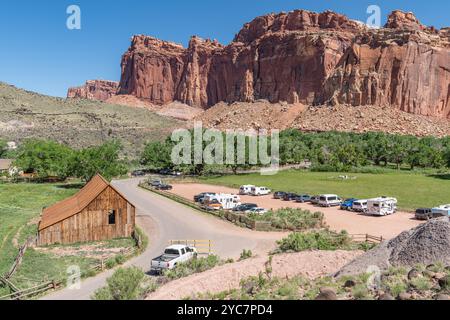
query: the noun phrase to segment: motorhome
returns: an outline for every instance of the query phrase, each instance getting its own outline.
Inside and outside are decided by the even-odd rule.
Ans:
[[[214,195],[207,195],[203,201],[203,208],[207,209],[208,210],[230,210],[240,205],[241,203],[240,197],[238,195],[228,194],[218,194]]]
[[[336,195],[332,194],[326,194],[324,195],[320,195],[319,198],[318,205],[322,207],[329,207],[336,206],[340,206],[343,200]]]
[[[367,210],[367,206],[368,200],[355,200],[352,205],[351,210],[357,212],[365,212]]]
[[[388,215],[393,214],[397,211],[397,199],[395,198],[385,197],[381,197],[379,198],[369,199],[367,202],[367,210],[364,212],[369,215],[380,216],[384,216]]]
[[[254,185],[244,185],[240,187],[239,194],[242,195],[247,195],[251,194],[252,188],[256,188],[255,187]]]
[[[433,218],[444,216],[450,216],[450,204],[446,204],[448,205],[442,205],[438,207],[433,208],[432,210],[432,214]]]
[[[270,195],[271,191],[269,188],[265,187],[252,187],[251,190],[250,194],[254,196]]]

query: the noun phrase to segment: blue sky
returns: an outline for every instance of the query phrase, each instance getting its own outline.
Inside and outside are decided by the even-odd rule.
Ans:
[[[272,12],[288,11],[295,9],[305,9],[316,11],[332,10],[362,21],[367,19],[366,8],[372,4],[379,5],[382,10],[383,24],[388,13],[395,9],[413,11],[424,24],[439,27],[450,26],[450,2],[446,0],[327,0],[190,0],[153,1],[135,0],[120,1],[114,0],[23,0],[11,1],[1,0],[0,5],[0,80],[25,89],[56,96],[65,96],[68,87],[82,84],[86,79],[99,79],[120,80],[120,58],[129,46],[130,39],[133,34],[146,34],[186,45],[191,34],[207,38],[218,39],[221,43],[228,44],[243,25],[257,16]],[[66,8],[72,4],[80,6],[82,14],[82,29],[69,31],[66,27]]]

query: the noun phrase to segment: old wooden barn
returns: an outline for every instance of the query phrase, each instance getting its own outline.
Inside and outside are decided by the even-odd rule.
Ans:
[[[102,177],[102,176],[97,175],[89,182],[75,195],[43,210],[38,230],[38,245],[61,244],[69,244],[73,243],[106,240],[123,237],[131,237],[135,229],[135,206],[128,201],[126,197],[110,184]]]

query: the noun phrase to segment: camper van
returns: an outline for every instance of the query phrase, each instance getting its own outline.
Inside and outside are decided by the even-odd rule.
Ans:
[[[450,216],[450,204],[446,204],[448,205],[443,205],[432,209],[432,214],[433,218],[435,218],[445,216]]]
[[[384,216],[388,215],[393,214],[397,211],[397,198],[381,197],[379,198],[369,199],[367,202],[367,209],[365,212],[369,215],[380,216]]]
[[[367,206],[368,200],[355,200],[352,205],[351,210],[357,212],[365,212],[367,210]]]
[[[202,207],[208,210],[230,210],[241,204],[240,198],[238,195],[226,194],[218,194],[214,195],[206,196],[203,202],[203,206]]]
[[[252,187],[251,190],[250,194],[254,196],[270,195],[271,191],[269,188],[265,187]]]
[[[239,194],[242,195],[247,195],[251,194],[252,188],[256,188],[255,187],[254,185],[244,185],[240,187]]]
[[[342,199],[340,198],[336,195],[330,194],[326,194],[328,195],[320,195],[318,205],[322,207],[327,207],[338,206],[342,203]]]

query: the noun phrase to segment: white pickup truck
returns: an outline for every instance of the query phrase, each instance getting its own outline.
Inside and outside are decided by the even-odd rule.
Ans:
[[[196,248],[183,245],[173,245],[168,247],[167,247],[162,255],[156,258],[151,261],[151,270],[157,273],[161,273],[164,270],[169,270],[175,268],[177,264],[189,261],[197,256],[197,252]]]

